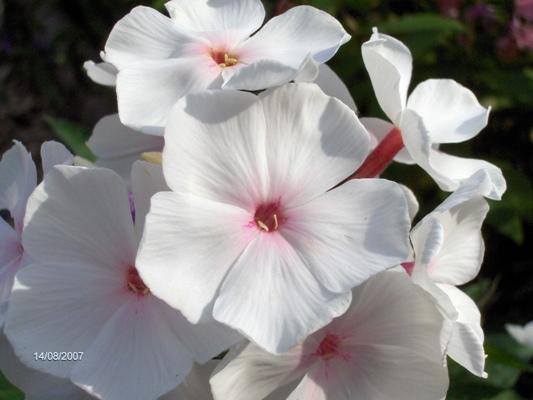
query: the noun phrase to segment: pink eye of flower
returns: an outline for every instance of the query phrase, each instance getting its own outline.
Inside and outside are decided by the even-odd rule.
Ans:
[[[279,204],[279,202],[273,202],[271,203],[263,204],[259,206],[256,210],[254,217],[255,223],[260,230],[267,232],[272,232],[278,230],[280,226],[286,219],[286,218],[283,214]]]
[[[126,281],[128,290],[138,296],[144,296],[150,294],[150,289],[146,286],[135,267],[130,267],[127,272],[127,277]]]
[[[328,360],[337,356],[340,354],[339,350],[341,339],[339,336],[332,334],[327,334],[324,338],[319,345],[317,350],[315,354],[325,360]]]
[[[211,56],[216,63],[222,68],[230,67],[235,65],[239,62],[238,58],[234,55],[230,54],[225,50],[213,50],[212,48],[211,52]]]

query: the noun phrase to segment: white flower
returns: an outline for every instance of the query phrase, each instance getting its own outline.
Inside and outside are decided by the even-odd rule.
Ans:
[[[289,400],[347,400],[351,399],[378,400],[384,399],[407,400],[417,399],[438,400],[444,398],[448,385],[448,376],[439,342],[439,334],[443,323],[443,319],[431,298],[411,283],[405,272],[387,271],[372,278],[364,284],[353,290],[353,302],[346,313],[284,354],[272,355],[252,344],[232,350],[217,368],[211,380],[211,384],[215,400],[260,400],[281,389],[287,393],[283,398]]]
[[[523,326],[512,324],[506,324],[506,329],[511,336],[519,343],[527,347],[533,348],[533,320]]]
[[[424,218],[411,232],[411,240],[414,248],[415,262],[405,264],[406,269],[412,273],[413,280],[436,298],[442,311],[451,325],[451,337],[443,333],[443,347],[447,347],[447,352],[450,357],[476,375],[484,377],[485,353],[483,347],[484,335],[481,325],[481,316],[476,304],[456,286],[466,284],[476,277],[482,264],[484,252],[484,244],[481,232],[481,227],[489,208],[483,196],[491,185],[490,178],[484,171],[480,171],[466,181],[435,210]]]
[[[368,152],[369,136],[352,111],[337,99],[325,96],[315,84],[290,84],[258,96],[243,92],[213,91],[188,96],[179,102],[171,115],[166,131],[163,164],[165,179],[173,192],[159,193],[154,196],[137,262],[140,274],[156,295],[183,312],[194,323],[205,313],[213,313],[214,318],[239,330],[268,351],[282,352],[345,311],[350,301],[350,289],[375,274],[405,260],[409,251],[407,239],[410,224],[405,197],[400,187],[392,182],[377,179],[353,180],[333,189],[361,164]]]
[[[374,118],[365,118],[361,120],[370,132],[382,139],[389,133],[401,134],[405,148],[398,153],[394,160],[408,164],[417,163],[432,177],[442,190],[455,191],[463,181],[479,170],[484,170],[490,178],[492,189],[486,197],[499,200],[506,188],[506,183],[499,168],[483,160],[467,159],[449,155],[439,150],[439,144],[463,142],[476,136],[487,124],[489,110],[481,106],[473,93],[453,80],[443,79],[429,79],[419,84],[407,99],[407,93],[412,71],[412,58],[409,49],[397,39],[380,33],[375,29],[371,39],[362,46],[363,59],[380,106],[392,123]]]
[[[313,80],[317,72],[316,65],[328,61],[350,37],[336,19],[324,12],[309,6],[298,6],[270,20],[261,28],[266,13],[260,0],[173,0],[166,4],[170,19],[150,8],[136,7],[115,25],[108,39],[102,57],[107,64],[100,65],[86,64],[88,71],[97,81],[112,84],[112,70],[108,63],[119,71],[116,82],[120,118],[123,123],[133,128],[153,134],[165,126],[170,109],[178,99],[189,93],[222,88],[233,89],[256,90],[277,86],[295,79]]]
[[[152,399],[171,391],[187,376],[194,360],[203,364],[233,343],[239,336],[214,321],[206,319],[193,327],[181,314],[153,296],[138,274],[135,265],[137,246],[151,195],[159,189],[155,185],[158,166],[139,162],[133,167],[132,186],[135,203],[135,225],[133,221],[125,182],[114,172],[102,168],[56,167],[51,171],[29,199],[23,237],[24,248],[35,262],[17,273],[5,327],[5,332],[20,359],[29,366],[60,378],[66,378],[93,395],[108,400],[121,399]],[[84,352],[82,361],[43,362],[35,358],[34,352]]]
[[[21,243],[21,237],[23,229],[23,222],[28,198],[35,188],[37,183],[37,175],[35,165],[30,154],[20,142],[15,141],[14,145],[3,155],[0,164],[0,210],[7,210],[13,222],[12,228],[4,219],[0,218],[0,328],[3,326],[15,275],[19,269],[28,264],[29,260]],[[53,165],[73,163],[73,155],[60,143],[50,141],[42,144],[41,153],[43,172],[45,175]]]
[[[111,169],[115,171],[125,179],[129,180],[132,166],[134,162],[140,159],[142,154],[148,152],[159,152],[163,149],[164,141],[162,137],[140,133],[123,125],[120,121],[118,114],[115,114],[104,117],[97,123],[87,144],[90,149],[98,158],[94,165]]]

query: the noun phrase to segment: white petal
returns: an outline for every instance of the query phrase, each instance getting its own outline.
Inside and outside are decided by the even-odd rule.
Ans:
[[[372,148],[375,148],[379,143],[394,127],[394,125],[384,120],[377,118],[361,118],[360,121],[368,131],[373,137],[372,144]],[[412,165],[415,163],[409,154],[408,150],[404,148],[397,153],[393,160],[404,164]]]
[[[279,355],[273,355],[263,350],[252,342],[245,346],[241,346],[235,350],[231,350],[217,367],[210,380],[213,393],[215,399],[247,400],[251,398],[262,399],[282,386],[304,375],[306,366],[301,358],[303,354],[301,345],[295,346],[287,352]]]
[[[523,345],[528,347],[533,348],[533,321],[525,325],[526,326],[522,326],[511,324],[506,324],[506,328],[509,334],[518,342]]]
[[[173,21],[178,27],[195,32],[208,32],[237,31],[242,40],[247,37],[260,28],[265,17],[265,10],[260,0],[198,0],[194,1],[186,0],[172,0],[165,4]]]
[[[112,170],[118,174],[127,182],[129,182],[131,178],[131,173],[132,165],[141,158],[141,153],[137,154],[129,155],[115,157],[106,159],[102,158],[98,159],[93,165],[87,165],[78,163],[80,162],[75,162],[75,166],[76,165],[84,166],[90,168],[97,167],[104,168]]]
[[[67,378],[73,366],[73,361],[55,362],[44,362],[35,359],[33,352],[84,352],[91,344],[103,325],[121,304],[124,276],[117,267],[114,271],[93,265],[72,262],[61,264],[32,264],[20,270],[17,275],[9,306],[5,332],[22,362],[31,367],[59,377]]]
[[[267,125],[266,146],[268,164],[271,180],[270,195],[275,197],[279,196],[287,207],[302,204],[322,194],[338,184],[354,172],[363,162],[369,151],[369,136],[353,112],[339,100],[325,95],[317,85],[309,83],[288,84],[280,88],[267,92],[260,97],[263,106]]]
[[[94,398],[73,384],[70,380],[58,378],[30,368],[26,366],[17,358],[11,345],[5,336],[0,335],[0,369],[5,377],[14,385],[24,392],[26,400],[89,400]]]
[[[364,284],[353,290],[354,299],[350,308],[344,316],[335,321],[340,327],[336,330],[332,327],[332,332],[351,334],[350,344],[356,353],[359,345],[396,347],[411,351],[418,356],[442,365],[445,358],[440,347],[440,335],[444,320],[443,316],[436,308],[434,300],[424,291],[414,284],[404,272],[387,271],[372,278]]]
[[[326,64],[321,64],[314,60],[311,54],[308,55],[301,66],[297,76],[294,78],[294,82],[314,82],[317,78],[320,72],[320,67]],[[336,96],[330,95],[334,97]]]
[[[2,268],[1,266],[11,261],[16,257],[20,256],[21,247],[20,246],[20,238],[17,232],[2,218],[0,218],[0,268]]]
[[[174,191],[191,193],[206,198],[251,209],[259,202],[265,198],[268,179],[265,150],[266,125],[263,110],[256,97],[249,93],[229,91],[212,91],[188,96],[179,102],[173,111],[165,133],[166,145],[163,154],[163,171],[168,184]]]
[[[43,173],[45,175],[49,172],[52,167],[56,165],[72,165],[74,158],[73,154],[62,144],[58,142],[54,141],[47,141],[42,144],[41,149],[41,154]]]
[[[457,190],[461,183],[478,171],[483,170],[490,177],[491,183],[491,191],[485,196],[494,200],[500,200],[506,189],[506,183],[500,168],[484,160],[472,159],[458,157],[446,154],[437,150],[430,150],[429,159],[429,166],[426,170],[435,180],[442,190],[450,191]]]
[[[137,400],[154,399],[170,391],[185,379],[192,366],[191,356],[177,338],[172,326],[165,320],[158,307],[153,307],[157,299],[149,298],[139,299],[133,298],[121,307],[106,324],[90,347],[86,349],[82,361],[74,364],[71,379],[90,393],[107,400],[121,400],[126,399]]]
[[[436,282],[447,283],[455,286],[466,284],[476,277],[481,267],[484,254],[484,244],[481,232],[481,227],[489,209],[487,202],[482,198],[476,198],[455,207],[448,212],[432,213],[432,217],[440,222],[444,231],[442,245],[438,254],[428,268],[428,273],[432,280]]]
[[[197,45],[191,37],[176,29],[171,19],[151,8],[142,6],[137,6],[113,27],[105,46],[105,51],[102,55],[105,61],[114,65],[119,71],[137,62],[145,60],[160,60],[193,54],[192,48]]]
[[[300,71],[308,65],[307,60],[297,67],[288,66],[279,61],[267,59],[268,60],[259,60],[237,68],[231,69],[226,69],[222,74],[224,81],[222,88],[227,89],[254,91],[258,91],[267,88],[277,87],[298,78]]]
[[[445,212],[467,201],[476,197],[486,197],[492,192],[492,183],[490,175],[484,170],[479,170],[461,183],[458,189],[445,199],[435,210],[435,212]]]
[[[208,316],[198,323],[193,325],[178,311],[170,307],[162,301],[158,299],[153,303],[157,303],[158,310],[158,314],[167,321],[167,323],[172,329],[180,343],[186,348],[192,359],[198,363],[203,364],[224,352],[239,342],[243,340],[243,336],[227,326],[215,321],[211,315]]]
[[[151,134],[160,135],[166,124],[170,110],[179,99],[189,93],[200,92],[209,88],[220,87],[220,69],[216,64],[211,65],[205,57],[198,56],[189,58],[176,58],[165,60],[155,60],[138,62],[119,72],[117,80],[117,92],[119,113],[122,123],[134,129]]]
[[[455,143],[465,141],[477,135],[487,124],[490,110],[481,106],[473,93],[468,89],[452,80],[446,79],[429,79],[419,84],[413,91],[408,100],[407,107],[415,111],[421,116],[433,142],[438,143]]]
[[[349,90],[337,74],[326,64],[321,64],[319,67],[319,73],[314,81],[322,90],[327,96],[335,97],[340,100],[356,113],[358,112],[357,107],[353,98],[351,95]]]
[[[219,362],[218,360],[212,360],[203,365],[195,364],[187,378],[184,382],[173,391],[162,397],[158,400],[213,400],[209,379]]]
[[[88,146],[91,150],[98,158],[111,159],[134,154],[139,155],[144,152],[155,151],[161,151],[163,147],[163,139],[157,136],[147,135],[124,126],[120,121],[118,114],[112,114],[104,117],[98,121],[94,128],[92,135],[87,143]]]
[[[444,240],[444,228],[440,221],[436,218],[434,214],[430,214],[416,225],[412,230],[410,235],[416,257],[416,263],[426,266],[432,263],[441,250]]]
[[[137,267],[144,281],[154,294],[182,312],[186,317],[194,323],[198,322],[204,313],[209,313],[208,307],[229,268],[252,239],[243,227],[249,223],[250,217],[244,210],[226,204],[218,203],[196,197],[167,192],[161,192],[152,197],[151,211],[147,216],[144,235],[136,262]]]
[[[419,210],[419,203],[413,191],[405,185],[399,184],[403,191],[407,201],[409,216],[412,223],[417,214]]]
[[[340,23],[327,13],[309,6],[297,6],[280,15],[273,18],[256,34],[235,50],[241,62],[253,69],[253,64],[262,61],[264,67],[273,65],[272,62],[277,62],[280,66],[285,66],[295,71],[300,70],[305,63],[307,57],[311,55],[317,63],[323,63],[332,58],[342,44],[346,43],[350,38]],[[238,89],[266,88],[271,86],[274,79],[270,76],[266,79],[262,77],[261,70],[258,65],[257,69],[257,81],[252,88],[246,85],[251,82],[243,80],[236,75],[226,83],[227,87]],[[287,82],[296,76],[278,80],[277,85]],[[271,75],[273,70],[267,67]]]
[[[126,186],[122,179],[112,171],[98,168],[90,169],[79,167],[57,166],[45,178],[43,182],[29,199],[25,222],[23,241],[26,252],[38,263],[84,263],[114,270],[123,265],[130,265],[136,254],[136,240],[130,210]]]
[[[14,221],[17,232],[21,233],[27,200],[30,195],[35,188],[37,181],[37,175],[35,165],[30,154],[20,142],[15,141],[13,146],[9,150],[4,153],[0,162],[0,210],[4,209],[8,209]]]
[[[93,82],[106,86],[116,86],[116,78],[118,71],[112,64],[104,62],[98,63],[91,61],[87,61],[82,65],[88,76]]]
[[[90,149],[98,158],[96,165],[102,167],[108,168],[113,170],[126,180],[129,181],[132,166],[134,162],[140,158],[142,153],[146,152],[159,151],[163,150],[164,140],[161,136],[148,135],[129,128],[121,123],[118,114],[112,114],[104,117],[98,121],[87,144]],[[160,135],[164,134],[161,130]]]
[[[486,355],[483,347],[484,335],[481,325],[481,317],[480,312],[475,304],[470,297],[454,286],[442,284],[438,286],[447,294],[458,313],[458,318],[454,326],[453,331],[448,348],[448,355],[475,375],[486,378],[487,374],[484,371],[485,361]]]
[[[156,193],[170,190],[166,184],[163,174],[161,165],[157,165],[142,161],[136,161],[133,165],[131,173],[131,185],[134,198],[135,214],[135,229],[139,238],[141,238],[144,227],[145,218],[149,211],[152,197]]]
[[[294,247],[306,265],[324,286],[337,293],[344,292],[360,284],[373,275],[407,260],[409,253],[408,233],[410,224],[405,197],[400,186],[386,180],[362,179],[350,181],[305,205],[292,209],[287,213],[288,219],[280,231]]]
[[[242,58],[244,62],[254,60],[267,59],[276,60],[295,68],[299,67],[310,53],[318,63],[325,63],[336,53],[340,46],[349,40],[350,36],[338,21],[326,12],[310,6],[298,6],[290,9],[286,12],[269,20],[260,31],[247,41],[242,48],[243,54]]]
[[[497,166],[482,160],[462,158],[446,154],[434,148],[432,141],[427,130],[421,118],[413,111],[408,109],[402,113],[402,120],[400,126],[404,143],[414,161],[428,173],[432,177],[442,190],[447,191],[454,191],[458,189],[460,185],[478,171],[483,170],[490,180],[490,190],[487,191],[486,197],[497,200],[499,200],[506,189],[506,183],[501,171]]]
[[[390,36],[379,33],[375,28],[371,39],[362,45],[362,55],[365,66],[370,76],[376,97],[382,109],[391,121],[397,125],[400,114],[405,107],[407,96],[407,92],[411,77],[412,71],[412,57],[408,48],[400,41]]]
[[[3,265],[0,265],[0,328],[4,325],[7,314],[10,299],[15,277],[16,274],[23,265],[22,261],[20,256],[15,258]]]
[[[213,312],[214,318],[240,331],[264,349],[272,353],[286,352],[309,334],[321,328],[345,311],[349,304],[351,297],[350,292],[339,295],[329,292],[321,286],[307,269],[301,258],[281,235],[274,233],[260,235],[244,252],[227,275],[216,300]]]

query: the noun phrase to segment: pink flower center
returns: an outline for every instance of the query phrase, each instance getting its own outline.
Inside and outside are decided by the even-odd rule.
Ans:
[[[235,65],[238,64],[239,60],[238,59],[235,55],[231,54],[226,50],[217,50],[211,49],[211,56],[216,63],[222,68],[230,67]]]
[[[254,218],[255,223],[259,229],[265,232],[273,232],[279,229],[280,225],[286,220],[285,216],[282,214],[279,202],[272,202],[270,203],[262,204],[257,208],[255,213]]]
[[[335,357],[340,355],[339,346],[340,348],[341,339],[339,336],[332,334],[327,334],[321,342],[315,354],[325,360],[328,360]]]
[[[150,292],[149,288],[145,284],[141,278],[136,268],[134,267],[130,267],[127,272],[127,287],[129,291],[140,297],[148,295]]]
[[[402,266],[408,274],[409,275],[411,276],[415,265],[414,262],[405,262],[401,264]]]

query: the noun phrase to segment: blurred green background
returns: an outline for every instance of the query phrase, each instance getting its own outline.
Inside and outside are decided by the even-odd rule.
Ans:
[[[484,105],[493,107],[489,126],[476,138],[464,144],[445,146],[452,154],[485,159],[503,168],[509,187],[502,203],[493,202],[484,230],[487,250],[483,269],[478,279],[466,289],[482,309],[487,342],[489,380],[483,380],[470,376],[455,365],[450,365],[451,387],[448,399],[452,400],[487,399],[502,400],[533,399],[533,374],[528,362],[533,352],[520,346],[504,333],[503,324],[510,322],[522,324],[533,319],[533,281],[532,238],[533,194],[531,183],[533,167],[532,149],[533,141],[532,117],[533,95],[533,4],[532,0],[484,1],[441,0],[424,1],[334,0],[280,1],[264,1],[270,17],[296,4],[311,4],[335,15],[353,37],[330,63],[350,89],[362,116],[382,116],[361,59],[360,45],[369,38],[373,26],[404,41],[412,51],[414,58],[414,73],[411,87],[428,78],[452,78],[473,90]],[[10,147],[13,138],[22,141],[38,161],[40,142],[58,137],[79,153],[79,143],[85,141],[98,118],[116,111],[115,91],[94,84],[86,77],[81,65],[86,59],[99,60],[98,55],[114,23],[136,5],[149,5],[163,11],[164,1],[97,0],[0,0],[0,154]],[[446,196],[423,171],[416,167],[393,165],[385,176],[403,182],[416,192],[421,204],[421,215],[427,213]],[[0,377],[0,400],[23,398]]]

